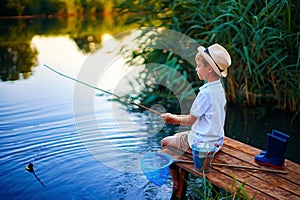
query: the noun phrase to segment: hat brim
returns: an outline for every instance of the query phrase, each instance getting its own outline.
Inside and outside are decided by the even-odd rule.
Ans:
[[[222,72],[220,72],[220,71],[213,60],[212,59],[208,54],[204,52],[205,50],[206,49],[202,46],[201,46],[197,49],[199,52],[210,65],[217,74],[221,77],[226,77],[227,75],[227,69],[226,69]]]

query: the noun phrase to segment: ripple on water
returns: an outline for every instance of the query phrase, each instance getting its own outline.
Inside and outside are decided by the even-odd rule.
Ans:
[[[156,150],[159,146],[159,141],[151,132],[155,126],[155,121],[149,121],[149,117],[145,113],[129,114],[119,102],[108,101],[106,96],[96,97],[97,104],[92,116],[84,106],[75,116],[73,105],[73,95],[68,92],[65,96],[61,91],[57,96],[54,92],[48,95],[48,91],[42,91],[43,95],[37,95],[36,90],[24,94],[18,98],[14,97],[14,92],[10,92],[10,87],[18,87],[20,91],[32,85],[15,84],[15,86],[0,84],[1,92],[5,90],[5,95],[1,96],[0,103],[0,171],[3,190],[0,197],[10,198],[37,199],[59,198],[64,199],[75,199],[79,197],[90,199],[169,199],[168,189],[170,184],[158,188],[147,181],[140,168],[140,159],[146,152]],[[38,182],[33,174],[24,169],[29,162],[33,162],[35,172],[38,178],[46,185],[46,189]],[[117,104],[112,112],[111,104]]]

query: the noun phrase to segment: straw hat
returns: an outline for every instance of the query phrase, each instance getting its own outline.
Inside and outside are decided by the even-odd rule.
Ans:
[[[214,44],[205,49],[203,46],[198,47],[199,54],[200,53],[201,53],[205,59],[210,65],[217,74],[222,77],[226,77],[227,75],[227,69],[231,64],[231,58],[229,54],[226,49],[222,46],[218,44]]]

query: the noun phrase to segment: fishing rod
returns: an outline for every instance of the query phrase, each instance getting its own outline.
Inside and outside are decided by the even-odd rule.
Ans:
[[[281,170],[268,169],[256,167],[252,167],[240,165],[236,165],[220,163],[211,163],[212,167],[229,167],[239,169],[255,170],[265,172],[278,173],[282,174],[286,174],[289,172]],[[177,155],[182,156],[186,159],[180,159],[173,161],[175,162],[182,163],[193,164],[194,162],[195,161],[189,159],[193,159],[191,155],[187,152],[183,152],[174,148],[170,147],[167,147],[167,149],[171,151]]]
[[[111,92],[105,90],[94,86],[87,83],[74,78],[64,74],[56,70],[55,70],[49,66],[45,64],[42,65],[44,66],[57,74],[74,81],[79,83],[88,87],[108,94],[124,100],[131,104],[135,105],[139,107],[154,113],[158,115],[159,115],[163,114],[159,112],[143,105],[136,103],[126,98],[120,96]]]
[[[225,164],[221,163],[212,163],[212,166],[222,166],[227,167],[238,168],[243,169],[254,170],[266,172],[270,172],[277,173],[285,174],[289,173],[287,171],[279,170],[268,169],[255,167],[244,166],[238,165]]]

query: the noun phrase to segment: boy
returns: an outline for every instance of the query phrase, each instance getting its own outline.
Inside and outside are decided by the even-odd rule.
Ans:
[[[202,46],[198,48],[198,52],[195,59],[197,65],[196,70],[199,79],[207,81],[200,89],[200,91],[193,103],[189,115],[176,115],[168,113],[160,115],[165,123],[178,124],[186,126],[192,126],[190,131],[176,134],[162,139],[161,144],[162,148],[169,146],[175,148],[190,152],[193,144],[205,143],[211,147],[216,146],[218,150],[222,147],[224,139],[225,108],[226,102],[225,93],[219,77],[227,77],[227,69],[231,64],[231,59],[229,54],[225,48],[218,44],[214,44],[206,48]],[[173,181],[173,196],[175,197],[178,185],[179,170],[172,165],[170,167],[170,171]]]

